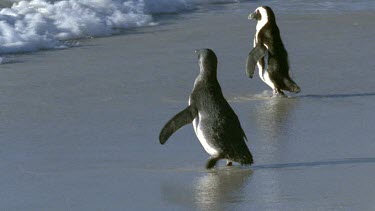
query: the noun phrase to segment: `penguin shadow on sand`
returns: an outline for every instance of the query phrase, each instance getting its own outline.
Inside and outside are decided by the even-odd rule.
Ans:
[[[236,209],[235,205],[245,194],[247,184],[253,172],[251,169],[238,166],[233,166],[229,167],[223,167],[212,170],[196,178],[192,181],[193,187],[184,187],[180,184],[173,184],[169,181],[163,184],[161,188],[162,194],[167,202],[190,209],[199,210],[234,210]]]
[[[332,166],[343,165],[364,164],[374,164],[375,162],[375,157],[364,157],[362,158],[346,158],[334,160],[319,161],[292,163],[287,163],[271,164],[259,165],[253,166],[253,170],[279,169],[293,168],[304,167],[311,167]]]
[[[297,96],[294,98],[302,98],[319,99],[323,99],[328,98],[326,99],[333,98],[331,99],[338,98],[344,98],[361,97],[373,97],[375,96],[375,92],[366,92],[364,93],[358,93],[340,94],[310,94]]]

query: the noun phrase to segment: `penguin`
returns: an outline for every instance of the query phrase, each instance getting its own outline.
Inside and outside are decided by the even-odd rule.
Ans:
[[[161,144],[165,144],[168,139],[172,134],[183,126],[192,123],[196,136],[205,150],[210,156],[206,164],[206,168],[210,169],[214,167],[219,159],[227,159],[227,166],[231,166],[233,162],[237,162],[243,165],[251,165],[253,162],[253,157],[246,144],[247,138],[237,116],[229,104],[224,97],[221,88],[217,79],[217,58],[214,52],[210,49],[201,49],[195,51],[198,55],[198,61],[200,72],[195,80],[193,89],[189,99],[189,105],[183,110],[177,114],[165,124],[160,133],[159,140]]]
[[[283,91],[287,91],[297,93],[301,91],[300,87],[290,78],[289,71],[288,54],[283,44],[278,26],[277,27],[275,16],[271,8],[267,6],[261,6],[248,16],[248,19],[253,19],[257,20],[256,31],[253,44],[254,47],[248,55],[246,63],[246,72],[248,77],[252,78],[254,73],[256,64],[257,64],[261,80],[273,89],[273,95],[284,95]]]

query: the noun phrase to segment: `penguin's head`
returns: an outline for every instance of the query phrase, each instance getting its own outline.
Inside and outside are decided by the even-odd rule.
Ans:
[[[200,68],[200,72],[205,75],[209,75],[208,76],[212,75],[216,76],[217,66],[218,61],[216,56],[214,52],[210,49],[197,49],[199,50],[195,50],[195,52],[198,56],[198,63]]]
[[[274,23],[275,19],[275,16],[271,8],[267,6],[263,6],[259,7],[252,13],[248,16],[248,19],[254,19],[258,21],[270,22],[273,21]]]

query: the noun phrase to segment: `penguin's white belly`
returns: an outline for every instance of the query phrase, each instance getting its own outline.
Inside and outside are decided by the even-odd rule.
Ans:
[[[275,90],[275,85],[271,80],[267,71],[268,65],[268,52],[267,52],[263,59],[264,59],[264,66],[259,62],[257,62],[258,69],[259,71],[259,75],[262,81],[263,81],[274,90]],[[265,20],[259,21],[256,27],[256,33],[255,35],[253,44],[254,46],[255,47],[258,42],[258,36],[260,31],[264,26],[267,22],[266,18]],[[268,47],[265,43],[264,45],[267,49],[268,51]]]
[[[218,151],[209,144],[204,134],[204,132],[201,127],[199,120],[201,119],[201,117],[200,113],[198,113],[198,117],[193,120],[193,124],[194,130],[200,142],[204,148],[206,152],[212,156],[214,156],[218,155]]]
[[[269,76],[269,73],[265,70],[263,70],[259,69],[259,75],[262,81],[263,81],[274,90],[275,89],[275,85],[271,80]],[[260,66],[259,64],[258,68]]]
[[[263,81],[274,90],[275,89],[275,85],[271,80],[267,71],[268,65],[268,52],[267,52],[263,59],[264,59],[264,66],[259,62],[257,62],[258,69],[259,71],[259,75],[262,81]]]
[[[204,135],[204,133],[202,129],[201,128],[200,124],[199,124],[202,117],[199,111],[198,113],[198,117],[196,117],[193,121],[193,126],[195,133],[198,138],[198,139],[204,148],[206,152],[212,156],[214,156],[218,154],[218,151],[210,145]],[[191,104],[191,100],[189,97],[189,105]]]

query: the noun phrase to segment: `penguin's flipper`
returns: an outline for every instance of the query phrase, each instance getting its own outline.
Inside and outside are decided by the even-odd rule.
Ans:
[[[194,106],[190,105],[182,111],[175,115],[172,119],[167,122],[161,131],[159,136],[159,140],[161,144],[164,144],[171,135],[176,131],[185,125],[191,123],[198,114],[197,110]]]
[[[249,54],[247,58],[246,65],[246,73],[248,77],[252,78],[254,73],[257,62],[266,54],[267,50],[263,45],[256,45]]]

